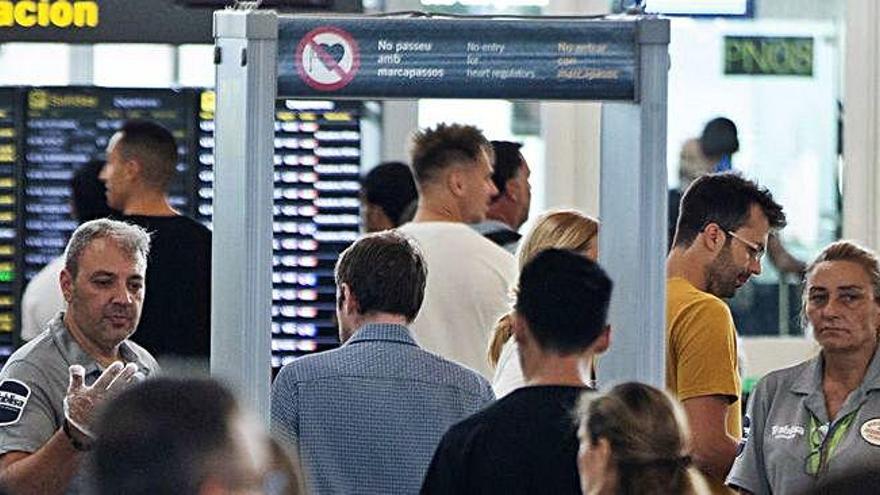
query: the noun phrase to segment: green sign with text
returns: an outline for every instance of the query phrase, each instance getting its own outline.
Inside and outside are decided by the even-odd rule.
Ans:
[[[813,73],[813,37],[762,37],[740,36],[725,36],[724,41],[724,75],[746,75],[799,76],[811,77]]]

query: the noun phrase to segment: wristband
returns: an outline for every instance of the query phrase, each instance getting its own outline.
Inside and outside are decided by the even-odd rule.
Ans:
[[[91,442],[87,443],[82,442],[73,436],[72,432],[70,430],[71,426],[69,421],[65,417],[63,424],[62,429],[69,441],[72,447],[76,450],[80,452],[86,452],[91,450],[92,448]]]

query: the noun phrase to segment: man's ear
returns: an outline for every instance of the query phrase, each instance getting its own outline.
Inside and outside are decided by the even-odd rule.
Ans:
[[[719,225],[711,221],[703,230],[699,235],[705,247],[711,252],[716,253],[720,251],[724,246],[727,239],[727,235]]]
[[[139,159],[133,158],[123,162],[124,174],[129,180],[134,179],[139,179],[143,177],[144,167],[143,163]]]
[[[520,183],[515,178],[508,179],[505,185],[505,189],[501,196],[507,196],[512,202],[516,203],[521,196]]]
[[[607,323],[600,333],[600,334],[594,342],[591,347],[595,354],[599,354],[605,352],[610,347],[611,343],[611,325]]]
[[[59,275],[59,282],[64,299],[69,304],[72,298],[73,286],[73,278],[67,268],[63,268]]]
[[[465,185],[468,179],[465,175],[465,171],[463,167],[459,166],[452,166],[448,171],[446,177],[446,183],[448,188],[453,195],[457,197],[461,197],[465,195],[466,186]]]
[[[355,314],[359,312],[359,306],[356,298],[351,290],[350,286],[346,283],[342,283],[339,289],[339,299],[338,304],[344,314]]]

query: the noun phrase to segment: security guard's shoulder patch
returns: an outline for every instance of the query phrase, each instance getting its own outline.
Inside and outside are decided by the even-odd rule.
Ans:
[[[31,392],[30,388],[22,382],[14,379],[5,379],[0,384],[0,426],[6,426],[16,424],[20,419]]]
[[[749,415],[744,415],[742,423],[743,431],[743,435],[737,444],[736,457],[740,457],[743,453],[751,435],[751,419]]]

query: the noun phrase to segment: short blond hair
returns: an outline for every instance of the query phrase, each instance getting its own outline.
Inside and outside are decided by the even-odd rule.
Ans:
[[[433,128],[426,128],[418,131],[413,135],[411,151],[411,165],[416,182],[420,187],[440,177],[443,170],[458,165],[464,165],[468,166],[479,163],[483,152],[488,158],[490,163],[494,163],[494,152],[493,147],[479,128],[469,125],[440,123]]]

